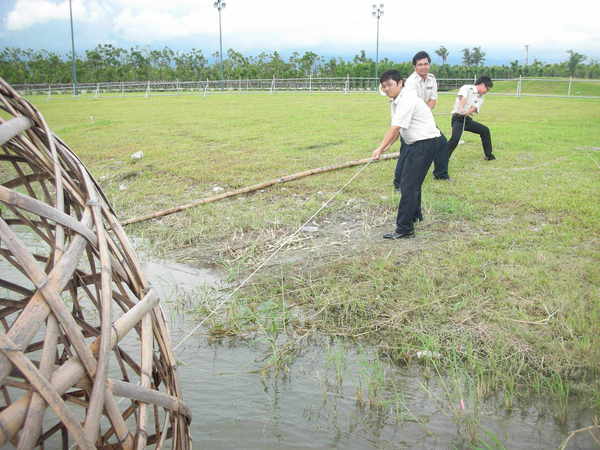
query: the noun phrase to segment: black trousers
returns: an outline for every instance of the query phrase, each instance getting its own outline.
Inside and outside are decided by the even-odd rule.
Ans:
[[[406,144],[403,150],[404,155],[400,177],[401,198],[399,204],[396,222],[396,233],[408,233],[414,230],[414,219],[421,214],[421,190],[422,184],[431,165],[436,155],[440,152],[442,147],[447,149],[447,143],[446,139],[443,135],[439,137],[418,141],[412,144]]]
[[[468,131],[479,135],[480,136],[485,156],[492,156],[492,149],[491,134],[488,127],[475,121],[470,117],[457,114],[453,114],[451,121],[452,130],[452,134],[451,138],[448,142],[448,158],[450,157],[457,146],[462,136],[463,127],[464,125],[464,131]]]
[[[448,147],[444,147],[439,149],[433,159],[434,169],[433,174],[436,179],[449,179],[448,169],[449,159]],[[394,188],[398,190],[400,189],[400,181],[402,169],[402,165],[404,161],[404,149],[406,145],[403,139],[401,138],[400,154],[396,165],[394,177]]]

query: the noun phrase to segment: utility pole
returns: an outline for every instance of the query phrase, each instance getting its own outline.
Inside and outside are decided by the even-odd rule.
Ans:
[[[379,50],[379,38],[380,18],[384,13],[383,9],[385,4],[382,3],[378,5],[373,3],[372,15],[377,19],[377,26],[376,49],[376,55],[375,74],[375,78],[378,79],[378,72]]]
[[[72,43],[72,75],[73,95],[78,95],[77,77],[76,70],[75,47],[74,42],[73,19],[72,4],[72,0],[69,0],[70,20],[71,39]]]
[[[221,11],[225,8],[226,4],[223,0],[216,0],[213,5],[214,7],[218,9],[219,19],[219,35],[220,51],[219,51],[221,71],[221,79],[224,80],[224,76],[223,55],[222,36],[222,32]]]

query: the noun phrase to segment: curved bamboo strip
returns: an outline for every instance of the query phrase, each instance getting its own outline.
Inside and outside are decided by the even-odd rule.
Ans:
[[[86,168],[66,144],[52,133],[39,111],[0,78],[0,192],[0,390],[5,404],[0,404],[0,446],[11,443],[19,449],[69,447],[72,443],[81,448],[171,448],[181,450],[191,449],[189,429],[192,414],[183,402],[165,319],[158,305],[159,299],[143,275],[136,254],[104,195]]]

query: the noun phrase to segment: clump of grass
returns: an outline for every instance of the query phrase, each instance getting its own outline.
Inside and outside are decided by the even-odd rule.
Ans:
[[[338,342],[335,342],[334,345],[330,345],[327,350],[326,355],[326,365],[334,370],[335,376],[335,384],[338,390],[340,390],[342,386],[345,372],[347,364],[346,358],[347,356],[346,351],[342,343]]]
[[[384,407],[383,389],[386,382],[386,376],[383,364],[379,358],[370,358],[361,361],[359,373],[359,384],[356,395],[359,406],[367,405],[372,408],[375,407]]]

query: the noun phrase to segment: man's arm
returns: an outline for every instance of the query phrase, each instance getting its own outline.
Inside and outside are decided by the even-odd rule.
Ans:
[[[433,79],[432,86],[432,94],[430,100],[426,103],[428,107],[432,110],[434,109],[437,104],[438,90],[438,86],[437,81],[434,76]]]
[[[400,126],[391,126],[386,133],[382,141],[378,147],[373,151],[372,158],[376,160],[380,158],[381,154],[385,152],[398,138],[400,134]]]
[[[459,100],[458,109],[457,107],[458,114],[465,115],[466,113],[464,109],[466,104],[467,98],[466,96],[459,95]]]

